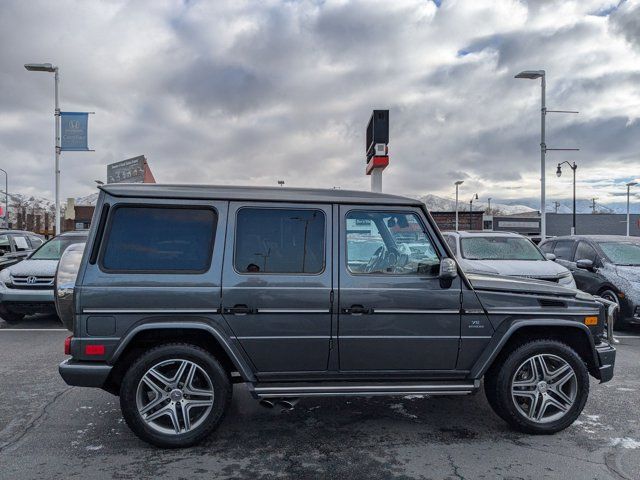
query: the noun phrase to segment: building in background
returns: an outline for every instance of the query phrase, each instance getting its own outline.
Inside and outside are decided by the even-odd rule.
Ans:
[[[467,210],[458,212],[459,224],[459,230],[483,230],[483,223],[484,211],[480,210],[470,212]],[[443,231],[447,230],[450,231],[455,230],[455,211],[429,211],[438,226]]]
[[[579,235],[626,235],[626,214],[616,214],[602,213],[592,214],[585,213],[576,215],[576,233]],[[570,235],[572,223],[572,214],[547,213],[547,235],[553,236]],[[640,236],[640,214],[630,214],[630,236]]]

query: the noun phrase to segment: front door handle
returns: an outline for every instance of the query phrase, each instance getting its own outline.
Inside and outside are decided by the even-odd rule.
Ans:
[[[224,313],[226,313],[236,315],[244,315],[253,313],[253,310],[245,304],[237,304],[232,307],[228,307],[224,309]]]
[[[342,309],[342,313],[354,315],[359,315],[372,313],[373,311],[372,309],[364,307],[363,305],[352,305],[351,307]]]

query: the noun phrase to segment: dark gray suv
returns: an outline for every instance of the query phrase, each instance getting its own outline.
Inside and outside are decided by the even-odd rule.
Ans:
[[[340,190],[122,184],[102,186],[85,251],[71,248],[61,259],[56,289],[58,310],[73,333],[64,346],[71,357],[60,365],[60,374],[69,385],[98,387],[119,396],[125,421],[140,438],[162,447],[184,447],[199,442],[219,425],[231,400],[233,383],[245,382],[256,399],[282,400],[325,395],[456,395],[477,392],[482,381],[489,402],[498,415],[520,431],[549,434],[566,428],[577,418],[587,401],[590,375],[605,383],[613,377],[615,353],[606,324],[617,306],[596,297],[548,282],[486,275],[463,274],[422,202],[399,196]]]

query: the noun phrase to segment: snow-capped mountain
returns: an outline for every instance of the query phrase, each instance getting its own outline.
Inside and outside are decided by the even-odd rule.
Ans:
[[[421,201],[426,204],[429,210],[438,211],[455,211],[455,200],[441,197],[431,194],[426,195],[417,197]],[[491,201],[491,207],[492,211],[498,211],[502,214],[508,215],[532,212],[536,211],[535,209],[525,205],[515,204],[498,203]],[[488,203],[478,200],[473,202],[473,210],[482,210],[488,208]],[[469,209],[469,203],[465,201],[459,201],[458,207],[459,211],[464,211]]]

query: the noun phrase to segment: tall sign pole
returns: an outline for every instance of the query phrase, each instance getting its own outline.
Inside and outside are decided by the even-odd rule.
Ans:
[[[60,141],[60,118],[59,95],[59,74],[58,67],[55,67],[54,77],[55,91],[55,111],[54,115],[55,121],[55,234],[58,235],[61,233],[60,198],[60,174],[59,161],[61,148]]]
[[[382,173],[389,163],[388,149],[389,135],[389,110],[374,110],[369,121],[366,132],[366,159],[367,161],[366,174],[371,177],[371,192],[382,192]]]

